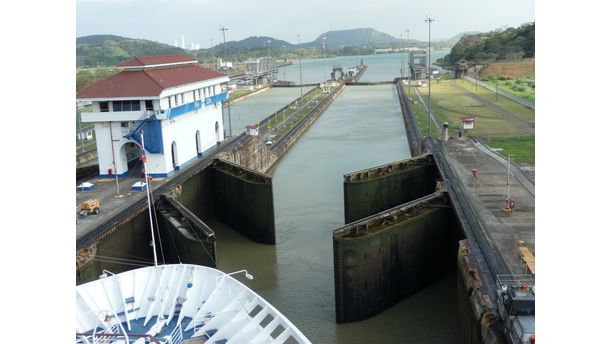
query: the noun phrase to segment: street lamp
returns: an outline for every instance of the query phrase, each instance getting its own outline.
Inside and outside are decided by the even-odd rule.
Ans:
[[[268,57],[271,57],[270,52],[270,50],[271,40],[267,40],[266,42],[268,46]]]
[[[428,22],[429,31],[429,35],[428,56],[428,74],[427,72],[428,78],[428,114],[429,112],[428,121],[428,137],[431,138],[431,22],[435,21],[435,20],[429,17],[427,17],[426,22]]]

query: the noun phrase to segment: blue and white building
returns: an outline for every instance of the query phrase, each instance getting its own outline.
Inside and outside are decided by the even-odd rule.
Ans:
[[[94,123],[100,173],[100,177],[140,175],[139,158],[141,154],[141,131],[144,136],[144,145],[147,158],[147,172],[154,177],[167,177],[223,140],[222,102],[228,98],[228,93],[223,91],[221,85],[230,81],[226,75],[197,65],[197,61],[187,55],[139,56],[118,65],[123,70],[115,75],[83,89],[77,93],[77,101],[92,101],[92,112],[81,113],[82,122]]]

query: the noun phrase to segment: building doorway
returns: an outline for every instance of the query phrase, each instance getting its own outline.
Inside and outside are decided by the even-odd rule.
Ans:
[[[215,132],[217,144],[220,144],[221,142],[220,132],[219,127],[219,123],[217,120],[215,123]]]

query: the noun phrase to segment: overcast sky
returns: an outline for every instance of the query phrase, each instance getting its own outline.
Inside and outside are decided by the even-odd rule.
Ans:
[[[464,31],[490,31],[503,26],[515,27],[521,24],[535,20],[535,0],[422,0],[418,1],[390,0],[357,1],[353,0],[312,0],[304,1],[282,0],[135,0],[76,0],[76,31],[77,37],[95,34],[112,34],[132,38],[142,38],[170,44],[184,36],[186,48],[192,41],[205,48],[210,46],[210,40],[214,39],[215,45],[223,41],[219,26],[227,26],[226,41],[240,40],[250,36],[269,36],[297,44],[297,34],[300,33],[302,42],[309,42],[325,31],[369,27],[396,37],[405,36],[408,29],[410,38],[427,41],[427,24],[423,21],[428,15],[435,19],[431,29],[432,40],[449,38]]]

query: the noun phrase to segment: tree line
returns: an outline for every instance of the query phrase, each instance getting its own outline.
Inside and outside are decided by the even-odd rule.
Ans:
[[[521,25],[517,28],[508,28],[504,30],[500,29],[486,33],[470,35],[464,35],[452,48],[450,54],[446,55],[442,61],[446,64],[453,65],[459,60],[464,59],[469,61],[474,60],[510,60],[535,57],[535,22]]]

